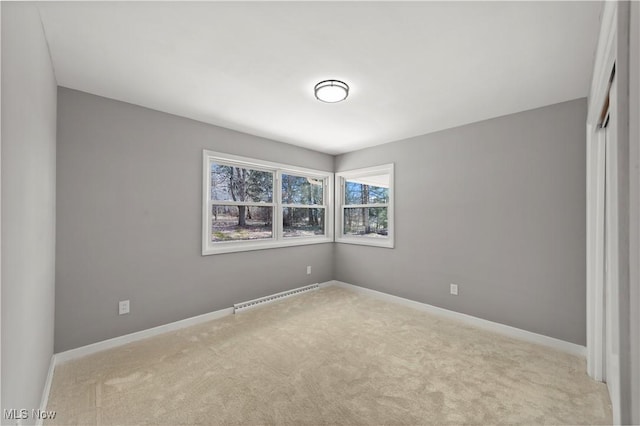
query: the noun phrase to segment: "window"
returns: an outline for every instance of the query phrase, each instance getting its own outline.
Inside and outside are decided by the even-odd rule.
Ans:
[[[336,242],[369,245],[394,248],[393,215],[393,163],[369,168],[336,173],[338,188],[336,207]]]
[[[323,179],[312,178],[307,176],[300,176],[282,173],[281,176],[282,187],[281,194],[283,213],[283,234],[284,238],[306,237],[322,235],[325,235],[325,225],[326,209],[323,203],[324,198],[325,184]]]
[[[333,241],[330,210],[333,174],[329,173],[213,152],[206,149],[203,153],[203,255],[326,242]]]

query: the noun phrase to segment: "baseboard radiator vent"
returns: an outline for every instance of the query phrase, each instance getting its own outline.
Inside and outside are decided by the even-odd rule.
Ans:
[[[319,289],[319,285],[318,283],[306,286],[290,290],[278,293],[260,298],[240,303],[234,305],[234,313],[244,312],[250,309],[280,300],[307,292]]]

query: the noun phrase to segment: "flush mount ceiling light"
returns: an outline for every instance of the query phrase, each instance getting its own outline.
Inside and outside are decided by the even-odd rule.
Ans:
[[[344,82],[336,80],[327,80],[317,83],[314,89],[315,95],[318,100],[328,103],[334,103],[342,101],[347,98],[349,91],[349,86]]]

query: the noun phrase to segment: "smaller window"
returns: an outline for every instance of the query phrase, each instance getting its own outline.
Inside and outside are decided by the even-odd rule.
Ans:
[[[339,194],[336,201],[336,242],[378,246],[390,248],[394,248],[393,211],[393,164],[379,166],[337,173],[336,175]]]

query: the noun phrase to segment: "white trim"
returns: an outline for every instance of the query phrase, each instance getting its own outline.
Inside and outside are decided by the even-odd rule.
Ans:
[[[587,372],[590,377],[600,381],[604,380],[606,371],[605,362],[604,294],[603,248],[604,244],[603,214],[605,206],[602,184],[605,172],[602,162],[605,145],[598,128],[602,108],[609,90],[610,74],[616,59],[617,2],[604,2],[599,36],[589,97],[587,121],[587,227],[586,273],[587,303]]]
[[[193,317],[163,325],[113,338],[55,354],[56,361],[56,365],[99,352],[121,346],[130,343],[159,335],[224,317],[233,314],[233,308],[231,307]]]
[[[209,207],[216,206],[237,206],[260,207],[276,207],[276,204],[272,202],[253,202],[235,201],[213,200],[209,200]]]
[[[275,241],[273,239],[257,240],[237,242],[220,242],[218,247],[209,249],[201,255],[204,256],[218,254],[250,251],[268,249],[291,247],[296,246],[317,244],[332,243],[333,239],[325,237],[319,236],[317,237],[283,237],[283,240]],[[242,243],[246,243],[248,245],[242,245]]]
[[[117,347],[130,343],[159,335],[228,316],[234,314],[234,307],[229,307],[208,313],[188,318],[159,326],[120,336],[62,352],[53,355],[49,373],[52,378],[53,372],[53,368],[57,365],[99,352]],[[330,281],[324,283],[314,284],[300,288],[316,286],[320,288],[334,284]],[[49,392],[46,386],[50,386],[50,378],[48,376],[45,388],[47,397]]]
[[[604,284],[604,241],[605,231],[604,227],[605,201],[605,159],[606,145],[603,132],[592,132],[587,150],[587,267],[587,346],[588,350],[587,363],[588,374],[595,380],[604,381],[605,376],[604,365],[605,329]],[[590,125],[587,130],[591,132]]]
[[[394,176],[394,163],[390,163],[381,165],[359,169],[344,171],[335,173],[336,184],[335,211],[335,216],[334,220],[335,226],[334,238],[336,243],[342,243],[390,248],[395,248],[394,197],[395,197]],[[356,236],[343,234],[343,209],[354,207],[387,207],[387,225],[388,235],[379,237]],[[389,201],[385,204],[378,204],[374,203],[370,204],[348,205],[344,205],[344,183],[345,179],[355,179],[363,177],[380,175],[382,173],[389,174]]]
[[[51,358],[49,367],[48,372],[44,386],[40,406],[40,412],[46,412],[47,410],[48,401],[52,383],[55,367],[57,364],[57,358],[55,354]],[[45,420],[41,418],[37,419],[35,424],[38,426],[42,426],[44,421]]]
[[[339,284],[339,281],[334,280],[330,280],[325,282],[319,283],[318,284],[319,289],[337,285],[338,282]]]
[[[47,400],[49,391],[47,388],[53,375],[53,369],[57,365],[92,354],[124,345],[130,343],[188,327],[228,316],[234,314],[234,307],[230,307],[208,313],[188,318],[163,325],[113,338],[55,354],[53,356],[47,380],[48,385],[45,386]],[[314,284],[281,293],[288,293],[292,291],[316,286],[320,288],[333,285],[333,281],[323,282],[325,283]],[[43,402],[45,397],[43,393]]]
[[[610,72],[615,61],[615,44],[617,24],[617,1],[605,1],[603,7],[600,32],[596,52],[590,92],[589,91],[588,122],[597,124],[602,106],[606,97]]]
[[[308,208],[315,208],[320,209],[320,208],[324,209],[328,207],[326,205],[312,204],[293,204],[283,203],[279,206],[282,208],[302,208],[300,209]]]
[[[531,343],[542,345],[562,352],[581,357],[585,357],[586,352],[586,348],[583,346],[551,337],[524,330],[461,313],[400,297],[358,286],[334,280],[327,283],[321,284],[321,287],[332,285],[377,298],[386,301],[398,304],[442,317],[458,321],[474,327],[517,339]]]
[[[333,173],[321,170],[308,168],[286,164],[251,158],[204,149],[203,151],[206,156],[218,160],[223,164],[239,164],[252,169],[271,172],[278,169],[294,174],[298,173],[304,176],[309,175],[315,175],[316,177],[323,178]]]
[[[545,346],[580,357],[585,357],[585,347],[568,342],[513,327],[415,301],[335,280],[317,284],[318,288],[335,286],[390,302],[398,304],[464,323],[471,326],[490,331],[520,340]],[[228,316],[234,314],[234,308],[230,307],[156,327],[102,341],[56,354],[52,356],[48,373],[43,392],[40,409],[46,410],[54,372],[56,366],[83,357],[130,343]]]
[[[614,80],[611,92],[611,104],[612,118],[606,130],[606,187],[605,191],[606,227],[605,248],[606,246],[605,317],[606,328],[605,333],[605,377],[612,404],[613,424],[621,424],[621,413],[620,338],[620,254],[619,242],[621,237],[620,233],[619,218],[620,192],[618,159],[620,148],[620,140],[618,136],[619,111],[617,107],[617,84]]]

